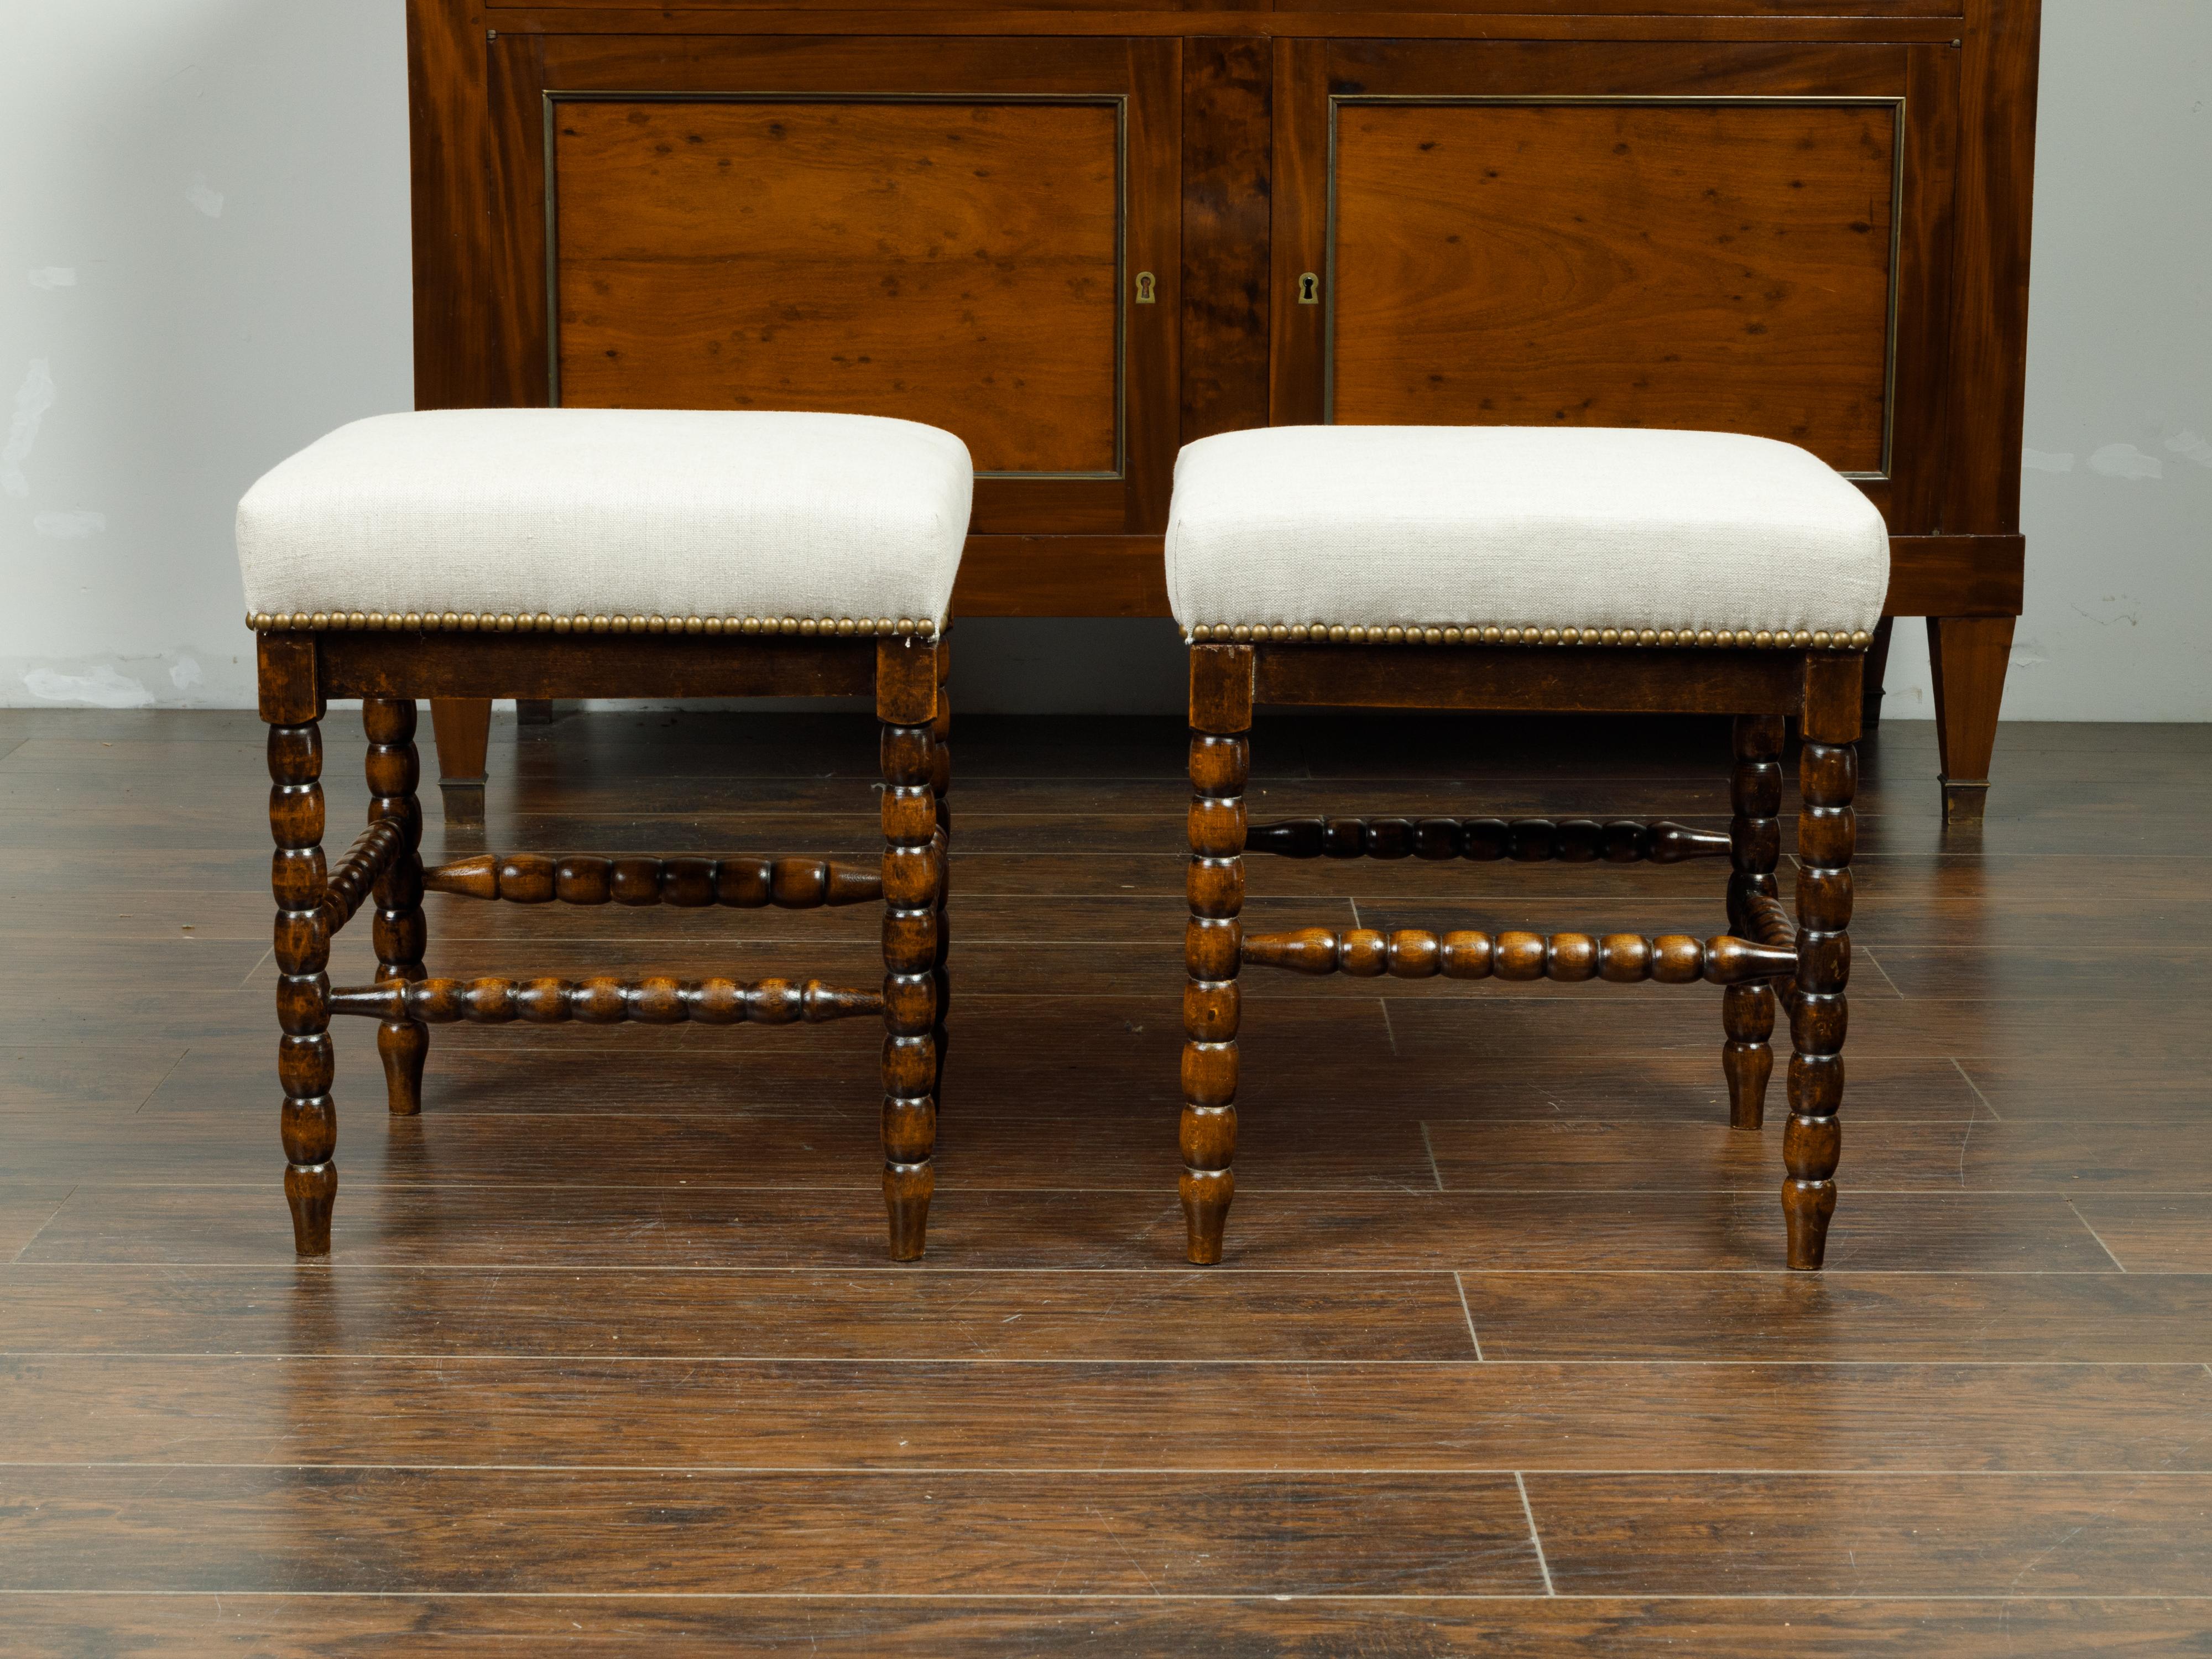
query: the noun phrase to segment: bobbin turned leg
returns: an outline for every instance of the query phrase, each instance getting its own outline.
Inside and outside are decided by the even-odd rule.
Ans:
[[[1240,965],[1249,747],[1255,656],[1249,647],[1198,645],[1191,652],[1189,773],[1193,791],[1188,821],[1191,857],[1186,878],[1190,915],[1187,927],[1180,1145],[1185,1167],[1178,1185],[1186,1218],[1188,1259],[1195,1265],[1218,1263],[1235,1183],[1232,1165],[1237,1129],[1237,1033],[1241,1009]]]
[[[948,798],[951,768],[949,741],[952,714],[947,684],[950,669],[950,642],[940,636],[936,645],[936,712],[932,725],[933,747],[931,784],[933,792],[940,862],[937,888],[935,963],[933,975],[936,1001],[933,1036],[936,1054],[933,1090],[941,1109],[942,1084],[948,1045],[947,1018],[949,1011],[949,848],[951,817]]]
[[[1845,1078],[1841,1051],[1846,1032],[1852,881],[1850,867],[1855,845],[1856,741],[1859,732],[1862,659],[1853,656],[1808,661],[1800,774],[1802,804],[1798,826],[1796,896],[1798,966],[1790,1007],[1792,1046],[1788,1082],[1790,1114],[1783,1141],[1787,1176],[1783,1189],[1790,1268],[1815,1269],[1822,1265],[1828,1224],[1836,1204],[1835,1173],[1841,1144],[1838,1116]]]
[[[280,1135],[289,1164],[284,1182],[299,1256],[328,1255],[337,1179],[334,1160],[337,1116],[329,1091],[335,1071],[330,1036],[329,918],[324,907],[328,876],[321,844],[325,822],[319,722],[325,709],[318,690],[313,638],[264,635],[259,641],[260,702],[267,737],[272,855],[271,887],[276,907],[272,951],[278,974],[276,1000],[280,1031],[278,1072],[283,1095]]]
[[[369,743],[365,771],[370,793],[369,822],[395,817],[405,826],[404,848],[376,881],[374,943],[379,962],[376,981],[422,980],[426,928],[422,909],[422,868],[419,854],[422,819],[418,794],[421,769],[415,743],[418,712],[413,699],[369,698],[363,704],[364,726]],[[397,1115],[416,1115],[421,1110],[421,1084],[428,1042],[428,1027],[419,1022],[403,1018],[381,1022],[376,1043],[386,1078],[389,1111]]]
[[[1780,757],[1784,723],[1779,715],[1740,715],[1734,723],[1730,836],[1732,871],[1728,884],[1727,911],[1732,935],[1754,939],[1759,937],[1748,905],[1752,896],[1778,896],[1774,872],[1779,859]],[[1766,981],[1729,986],[1723,994],[1723,1017],[1727,1039],[1722,1054],[1729,1092],[1732,1128],[1756,1130],[1762,1126],[1765,1098],[1773,1065],[1770,1042],[1776,1018],[1776,994]]]
[[[884,1177],[891,1257],[898,1261],[916,1260],[924,1253],[928,1207],[934,1184],[937,975],[940,970],[939,904],[945,858],[939,817],[933,737],[938,691],[936,649],[927,642],[884,640],[878,647],[877,701],[881,729],[882,811],[886,845],[883,863],[885,1042],[882,1060]]]

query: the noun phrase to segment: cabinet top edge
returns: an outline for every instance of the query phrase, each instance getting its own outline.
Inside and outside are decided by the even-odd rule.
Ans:
[[[1272,9],[1109,9],[1073,3],[1054,9],[983,4],[863,9],[730,0],[710,9],[662,8],[607,0],[588,6],[541,3],[541,0],[414,0],[418,6],[465,3],[483,36],[779,37],[879,38],[908,37],[1414,39],[1535,42],[1575,41],[1771,43],[1954,43],[2002,33],[1987,11],[2008,0],[1966,0],[1973,12],[1950,9],[1959,0],[1936,0],[1919,9],[1851,8],[1838,0],[1820,14],[1719,9],[1709,0],[1657,9],[1666,0],[1643,0],[1643,10],[1532,12],[1529,0],[1511,0],[1520,9],[1473,9],[1466,0],[1449,9],[1363,8],[1335,0],[1303,10],[1290,3]]]
[[[1410,27],[1450,19],[1480,20],[1503,27],[1579,25],[1589,28],[1682,22],[1805,26],[1931,22],[1981,26],[1993,14],[2024,10],[2033,0],[410,0],[411,5],[479,16],[486,24],[511,28],[716,33],[732,24],[812,17],[844,26],[888,33],[927,20],[975,19],[1030,28],[1091,25],[1103,19],[1178,19],[1185,33],[1235,32],[1290,21],[1367,31],[1402,20]]]

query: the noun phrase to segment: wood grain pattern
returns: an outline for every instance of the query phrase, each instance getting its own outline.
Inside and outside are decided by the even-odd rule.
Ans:
[[[821,410],[908,418],[951,429],[967,443],[979,471],[1114,473],[1118,468],[1120,125],[1113,105],[769,100],[732,102],[563,101],[556,117],[561,401],[568,405]]]
[[[2207,1477],[2042,1475],[1990,1480],[1957,1475],[1877,1478],[1807,1474],[1720,1476],[1692,1486],[1677,1477],[1543,1474],[1528,1479],[1529,1504],[1545,1537],[1551,1580],[1564,1593],[1850,1595],[1876,1576],[1906,1594],[2081,1594],[2117,1595],[2191,1593],[2212,1569],[2212,1542],[2197,1523],[2209,1495]]]
[[[265,1597],[13,1595],[11,1634],[29,1654],[76,1656],[88,1644],[147,1655],[199,1654],[217,1641],[253,1655],[407,1654],[429,1640],[449,1645],[538,1645],[597,1640],[616,1646],[700,1641],[854,1659],[888,1655],[1010,1659],[1092,1643],[1103,1625],[1117,1656],[1176,1659],[1191,1652],[1372,1651],[1474,1656],[1510,1648],[1533,1659],[1577,1659],[1644,1640],[1721,1659],[1765,1659],[1783,1650],[1802,1659],[1859,1659],[1874,1650],[1924,1659],[2015,1659],[2021,1651],[2078,1654],[2186,1652],[2203,1632],[2203,1602],[2191,1597],[2115,1599],[2040,1596],[1743,1599],[1597,1597],[1461,1599],[1415,1595],[1370,1601],[1264,1597],[1216,1602],[1146,1598],[1116,1601],[1109,1614],[1091,1602],[1021,1604],[982,1598],[812,1600],[797,1607],[709,1596],[480,1597],[465,1595]]]
[[[1337,106],[1334,189],[1333,419],[1347,423],[1680,426],[1751,433],[1798,443],[1846,472],[1884,471],[1895,146],[1893,112],[1887,106],[1628,106],[1360,104]]]
[[[2212,1389],[2203,1367],[1627,1362],[1607,1368],[1569,1362],[1407,1364],[1375,1357],[1270,1364],[988,1361],[979,1354],[902,1365],[896,1390],[877,1386],[881,1367],[864,1363],[734,1360],[611,1354],[416,1358],[46,1354],[6,1362],[0,1431],[25,1461],[423,1465],[440,1462],[457,1442],[494,1464],[877,1470],[1206,1467],[1244,1471],[1771,1470],[1803,1457],[1802,1425],[1782,1401],[1798,1390],[1821,1399],[1826,1465],[1838,1470],[2208,1472],[2200,1426]],[[1143,1317],[1130,1315],[1099,1347],[1142,1340]],[[592,1442],[594,1424],[621,1423],[620,1441]],[[1017,1441],[1003,1433],[1008,1420],[1031,1425]]]
[[[418,409],[509,406],[522,400],[510,368],[529,348],[513,311],[483,304],[489,279],[489,245],[500,210],[488,161],[490,144],[483,37],[468,0],[407,0],[415,386]]]
[[[238,806],[269,786],[254,714],[0,710],[0,862],[17,950],[0,984],[0,1435],[10,1486],[6,1646],[30,1653],[355,1652],[681,1642],[863,1654],[1494,1652],[1983,1656],[2191,1650],[2203,1603],[2156,1593],[2203,1575],[2205,1437],[2212,1307],[2201,1003],[2212,965],[2187,925],[2212,889],[2200,847],[2207,744],[2195,728],[2014,727],[2006,750],[2039,775],[2001,802],[1978,854],[1942,845],[1931,723],[1893,722],[1861,750],[1849,1184],[1821,1275],[1782,1270],[1773,1198],[1781,1130],[1729,1131],[1714,990],[1241,975],[1238,1193],[1220,1267],[1191,1269],[1176,1199],[1179,1019],[1159,975],[1188,919],[1186,722],[963,719],[959,971],[927,1258],[890,1264],[876,1208],[880,1037],[865,1019],[803,1031],[442,1027],[420,1118],[356,1117],[330,1263],[297,1266],[269,1179],[269,846]],[[491,839],[426,826],[430,863],[529,846],[871,855],[882,847],[879,743],[865,716],[690,713],[498,727]],[[1714,833],[1734,817],[1727,720],[1279,718],[1261,708],[1242,798],[1257,817],[1589,818],[1616,804]],[[1255,930],[1722,926],[1723,866],[1421,859],[1249,860],[1239,921]],[[431,892],[432,968],[495,976],[570,964],[751,974],[831,959],[867,983],[882,957],[875,911],[493,905]],[[1519,1474],[1554,1576],[1491,1598],[1453,1549],[1490,1547],[1492,1480],[1525,1548]],[[342,848],[374,799],[361,728],[329,720],[320,785]],[[362,1103],[381,1078],[372,1045],[339,1036],[331,1095]],[[366,982],[378,955],[361,918],[331,942],[330,974]],[[351,1571],[474,1593],[315,1594]],[[1802,791],[1785,744],[1774,822],[1791,834]],[[908,1573],[971,1587],[960,1595],[886,1595]],[[313,677],[287,676],[278,713],[313,713]],[[64,1565],[88,1595],[21,1593]]]
[[[1474,1344],[1455,1283],[1448,1272],[1391,1275],[1374,1280],[1326,1273],[1200,1274],[1183,1269],[1144,1281],[1139,1297],[1125,1274],[1049,1268],[978,1274],[876,1269],[674,1273],[643,1262],[586,1273],[556,1262],[534,1270],[372,1266],[344,1255],[331,1262],[326,1292],[294,1297],[290,1267],[196,1269],[1,1266],[0,1333],[9,1354],[323,1356],[336,1361],[494,1362],[534,1357],[550,1364],[700,1360],[876,1365],[934,1362],[951,1371],[976,1363],[1146,1364],[1165,1370],[1194,1364],[1421,1364],[1470,1360]],[[1133,1415],[1115,1434],[1158,1434],[1160,1426]],[[1017,1436],[1007,1449],[1013,1463],[1037,1464]]]
[[[1270,289],[1267,242],[1273,179],[1270,130],[1273,79],[1267,43],[1256,40],[1209,39],[1188,41],[1184,47],[1183,275],[1182,442],[1267,424],[1267,352]]]
[[[1165,526],[1179,383],[1179,46],[1170,40],[842,36],[716,38],[710,32],[678,43],[674,50],[647,34],[593,31],[503,33],[491,42],[493,148],[507,199],[536,204],[538,211],[503,217],[504,244],[492,286],[512,293],[542,343],[553,325],[545,319],[544,99],[564,112],[587,106],[598,94],[667,112],[735,110],[769,103],[808,111],[1021,111],[1049,133],[1052,114],[1120,121],[1108,184],[1121,276],[1101,290],[1084,266],[1079,297],[1049,268],[1062,258],[1092,258],[1097,245],[1086,242],[1079,257],[1036,237],[1004,240],[986,231],[981,244],[996,257],[983,263],[969,248],[952,263],[972,277],[957,290],[984,297],[999,286],[1037,297],[991,327],[1016,343],[1036,339],[1036,322],[1066,313],[1119,335],[1117,385],[1125,420],[1121,465],[1103,475],[1026,472],[977,480],[972,527],[981,534],[1158,534]],[[1038,195],[1021,180],[1039,171],[1054,175],[1079,163],[1058,155],[1006,158],[987,181],[940,162],[924,179],[886,174],[895,202],[912,196],[971,204],[981,191],[1014,191],[1036,203],[1040,227],[1087,212],[1062,190]],[[955,350],[935,366],[947,382],[973,394],[945,420],[957,432],[971,427],[1030,444],[992,353],[972,342],[974,308],[953,311]],[[882,337],[893,306],[915,299],[915,284],[931,278],[930,292],[948,292],[927,258],[931,234],[954,227],[933,215],[918,230],[918,264],[884,268],[872,249],[861,250],[879,278],[902,283],[902,301],[875,288],[849,290],[851,325],[872,343]],[[936,395],[904,370],[887,373],[875,344],[841,349],[851,371],[830,368],[841,406],[878,395],[913,413],[910,399]],[[762,185],[803,247],[818,249],[848,217],[902,226],[902,211],[878,196],[835,218],[775,188],[775,167],[763,168]],[[1051,342],[1038,345],[1030,385],[1064,385]],[[1071,431],[1083,447],[1096,447],[1101,410],[1089,407]],[[1155,300],[1134,304],[1137,273],[1152,272]],[[779,331],[768,348],[780,351],[794,337],[772,315],[760,326]],[[914,354],[896,340],[885,347],[897,366],[915,367]],[[629,204],[610,204],[609,226],[618,225]],[[824,273],[832,288],[854,279],[843,270]],[[942,246],[975,245],[975,235],[947,237]],[[532,383],[549,395],[545,368]]]
[[[649,1577],[662,1592],[945,1595],[990,1588],[1032,1595],[1265,1595],[1290,1588],[1358,1593],[1416,1574],[1455,1593],[1535,1593],[1542,1583],[1519,1492],[1510,1475],[1339,1480],[1260,1476],[916,1474],[856,1483],[834,1475],[719,1471],[227,1470],[19,1470],[15,1503],[0,1521],[15,1589],[94,1586],[122,1570],[145,1589],[590,1591]],[[282,1539],[325,1536],[343,1528],[354,1540],[347,1551],[283,1548]],[[126,1542],[105,1519],[119,1507],[134,1516]],[[625,1515],[618,1530],[576,1524],[590,1515]],[[921,1537],[961,1543],[917,1550]]]
[[[2212,1360],[2204,1321],[2212,1280],[2179,1274],[1945,1273],[1837,1273],[1780,1274],[1733,1280],[1723,1275],[1661,1273],[1579,1285],[1550,1274],[1462,1273],[1486,1354],[1516,1360],[1594,1360],[1606,1356],[1689,1361],[1820,1361],[1880,1354],[1912,1364],[2181,1364]],[[1854,1212],[1874,1200],[1856,1194]]]

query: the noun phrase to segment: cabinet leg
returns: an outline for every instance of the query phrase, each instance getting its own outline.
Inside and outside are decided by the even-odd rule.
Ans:
[[[1983,819],[2000,706],[2015,622],[2014,617],[1929,617],[1927,622],[1942,766],[1946,825],[1978,825]]]
[[[1894,617],[1882,617],[1873,631],[1873,641],[1866,654],[1862,707],[1862,735],[1872,733],[1879,726],[1882,708],[1887,663],[1893,631]]]
[[[432,716],[445,815],[449,823],[480,824],[483,822],[487,749],[491,712],[490,699],[433,698]]]

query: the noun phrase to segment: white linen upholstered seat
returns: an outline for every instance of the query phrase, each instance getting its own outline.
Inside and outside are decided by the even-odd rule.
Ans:
[[[945,620],[969,522],[973,472],[967,448],[952,434],[908,421],[824,413],[529,409],[437,411],[377,416],[343,427],[275,467],[247,492],[238,510],[237,538],[249,614],[294,627],[340,625],[496,624],[501,617],[568,629],[578,617],[738,621],[868,623],[861,631],[932,631]]]
[[[1888,541],[1883,517],[1860,491],[1804,449],[1770,440],[1724,433],[1644,429],[1480,427],[1307,426],[1244,430],[1190,444],[1178,459],[1165,556],[1171,610],[1194,639],[1230,640],[1264,627],[1272,637],[1407,637],[1464,642],[1864,644],[1881,614],[1888,578]]]

